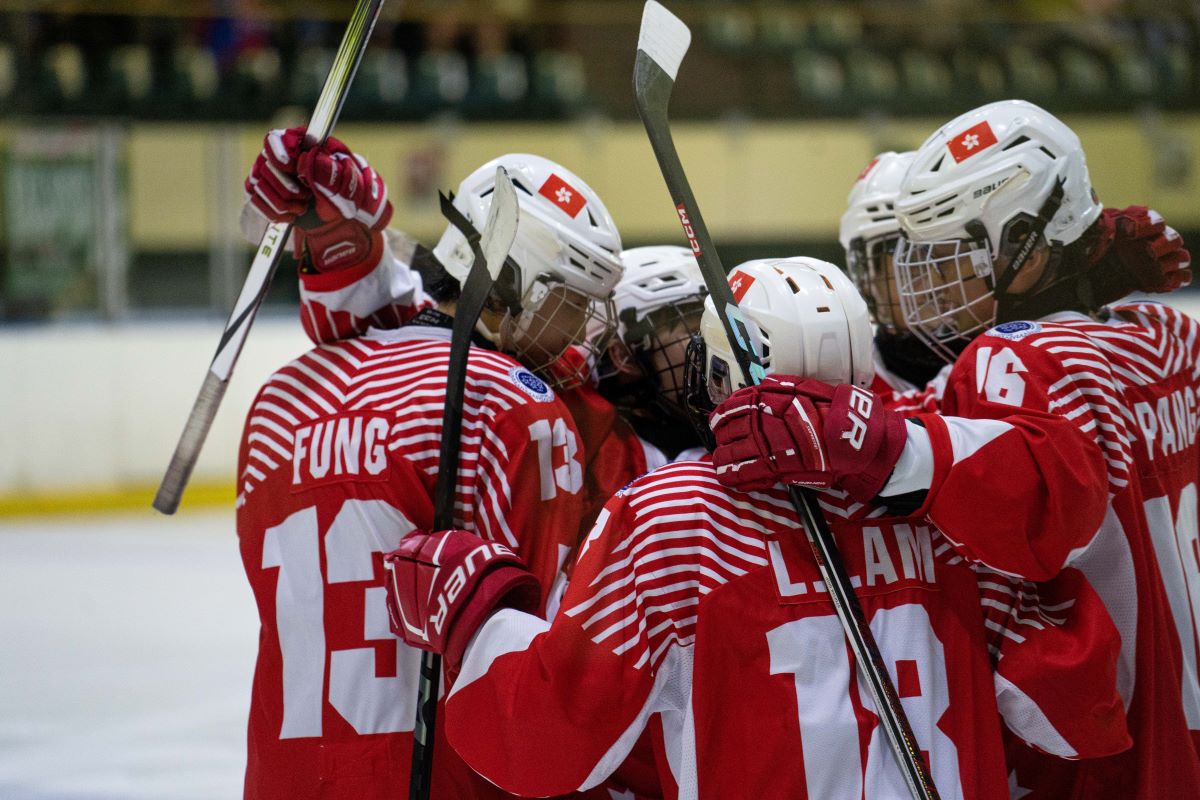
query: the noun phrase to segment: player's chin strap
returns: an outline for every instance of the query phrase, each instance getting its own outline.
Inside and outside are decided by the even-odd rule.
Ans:
[[[993,291],[997,299],[1007,296],[1007,290],[1036,250],[1037,246],[1045,237],[1045,230],[1062,205],[1064,194],[1064,178],[1059,178],[1049,196],[1040,208],[1029,232],[1009,262],[1003,274],[996,279]]]
[[[516,285],[516,277],[519,273],[519,268],[509,255],[505,261],[499,277],[493,285],[492,291],[513,317],[519,315],[523,309]],[[440,209],[444,217],[464,234],[469,245],[479,241],[481,235],[466,216],[453,204],[454,194],[447,195],[439,192]]]
[[[1091,234],[1090,229],[1074,242],[1066,244],[1058,241],[1046,240],[1049,247],[1046,265],[1040,277],[1031,288],[1020,294],[1010,294],[1005,291],[1033,249],[1023,246],[1018,256],[1024,254],[1023,262],[1005,273],[1003,282],[999,282],[995,294],[997,301],[996,321],[1000,323],[1022,319],[1037,319],[1052,313],[1064,311],[1076,311],[1091,313],[1097,309],[1095,275],[1089,271],[1089,262],[1087,256]],[[1046,225],[1061,206],[1063,182],[1061,178],[1040,211],[1037,220],[1039,227],[1026,241],[1042,238]]]

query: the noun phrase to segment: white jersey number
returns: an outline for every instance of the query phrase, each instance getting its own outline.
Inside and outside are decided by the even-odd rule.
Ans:
[[[975,372],[978,392],[984,395],[988,401],[1019,407],[1023,401],[1026,385],[1020,374],[1028,371],[1015,352],[1005,346],[993,355],[993,348],[984,346],[976,350],[976,368]]]
[[[772,674],[793,674],[798,698],[799,723],[808,797],[817,800],[847,797],[867,797],[876,800],[907,800],[911,795],[879,725],[872,729],[865,766],[859,757],[859,725],[851,699],[851,667],[840,622],[834,615],[794,620],[767,632]],[[944,800],[962,799],[956,744],[937,727],[951,700],[944,677],[946,667],[943,647],[931,627],[925,608],[908,605],[876,611],[870,625],[892,676],[903,696],[901,702],[920,746],[927,753],[936,786]],[[860,704],[874,713],[875,705],[863,686],[859,685]]]
[[[1200,678],[1198,674],[1197,653],[1198,637],[1196,627],[1200,619],[1200,523],[1197,507],[1197,487],[1194,483],[1186,486],[1180,493],[1177,513],[1173,520],[1168,497],[1153,498],[1145,502],[1146,515],[1183,652],[1183,677],[1182,690],[1185,713],[1189,729],[1200,730]]]
[[[558,489],[570,494],[575,494],[581,489],[583,481],[581,462],[576,458],[578,451],[578,444],[575,432],[559,417],[554,420],[553,425],[547,420],[539,420],[529,425],[531,441],[537,443],[541,482],[541,500],[550,500],[556,496]],[[554,465],[556,451],[562,451],[562,462],[559,466]]]
[[[370,581],[374,576],[373,553],[391,551],[414,526],[399,510],[380,500],[346,500],[323,537],[328,575],[321,575],[319,546],[322,540],[315,506],[299,510],[265,533],[262,569],[277,568],[276,616],[283,666],[283,717],[280,739],[321,736],[325,670],[325,586],[340,583]],[[396,648],[397,677],[376,677],[374,647],[333,650],[329,653],[329,704],[360,734],[412,731],[414,725],[419,652],[401,643],[390,631],[383,586],[366,588],[363,595],[364,640],[394,640]]]

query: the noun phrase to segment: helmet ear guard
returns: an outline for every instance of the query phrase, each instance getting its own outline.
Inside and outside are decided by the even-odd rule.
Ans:
[[[684,381],[683,404],[687,418],[699,437],[703,446],[710,451],[715,447],[715,440],[709,425],[708,418],[716,406],[709,393],[708,380],[709,371],[706,364],[708,355],[705,340],[699,332],[690,337],[686,352],[684,367]]]

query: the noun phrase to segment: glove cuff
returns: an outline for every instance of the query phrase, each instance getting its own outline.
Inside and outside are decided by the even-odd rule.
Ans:
[[[888,410],[883,410],[881,422],[882,435],[868,469],[840,477],[838,483],[855,501],[866,503],[873,501],[884,488],[891,476],[907,442],[907,430],[904,418],[901,414]]]
[[[317,273],[331,273],[345,270],[360,272],[359,277],[368,273],[382,259],[384,243],[381,231],[372,231],[356,221],[338,220],[333,222],[306,230],[302,229],[304,236],[304,247],[309,263]]]
[[[522,566],[512,563],[498,563],[479,579],[468,602],[464,603],[456,618],[447,622],[447,635],[443,654],[448,670],[457,673],[469,643],[478,629],[499,608],[511,608],[528,613],[536,613],[541,599],[540,584],[536,577]]]

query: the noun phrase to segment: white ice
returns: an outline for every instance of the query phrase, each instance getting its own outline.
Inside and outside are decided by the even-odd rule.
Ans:
[[[245,726],[258,632],[256,609],[241,564],[231,511],[162,517],[149,510],[143,514],[28,521],[0,520],[0,797],[4,800],[215,800],[240,797],[245,760]]]

